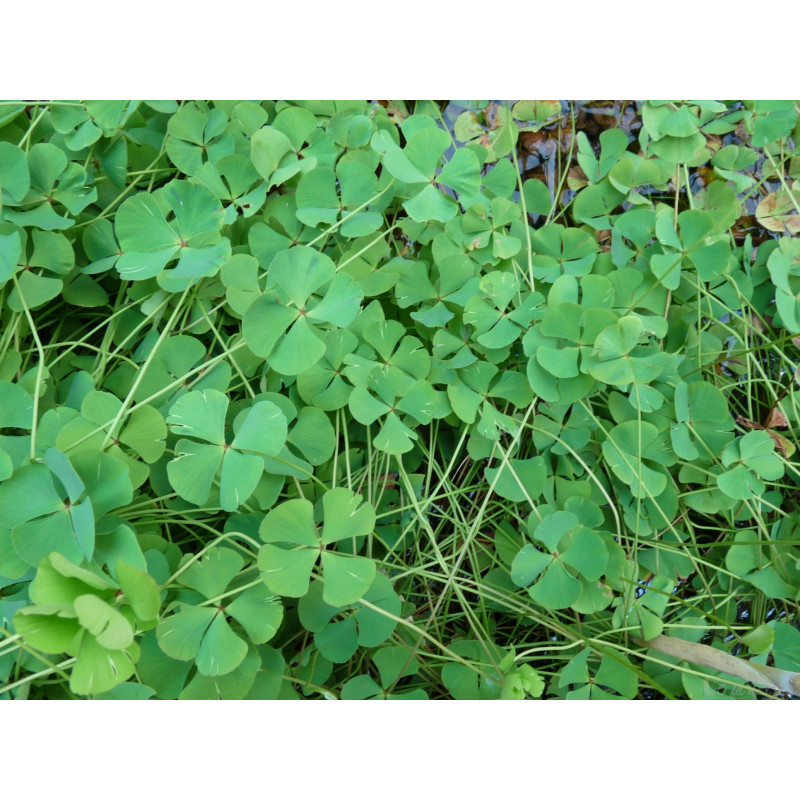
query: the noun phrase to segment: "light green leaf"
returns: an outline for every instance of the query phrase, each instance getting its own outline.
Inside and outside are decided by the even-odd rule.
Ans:
[[[289,550],[280,548],[270,544],[265,544],[260,549],[258,559],[258,565],[262,579],[269,590],[281,596],[294,597],[302,597],[308,590],[312,570],[320,554],[318,549],[300,548]]]
[[[193,660],[199,653],[203,638],[212,622],[218,615],[218,609],[211,607],[195,607],[189,606],[179,613],[170,616],[157,627],[156,632],[160,648],[170,657],[182,661]]]
[[[94,636],[98,644],[110,650],[121,650],[127,648],[133,641],[133,629],[127,619],[118,611],[95,595],[91,594],[85,594],[75,599],[74,606],[79,623]]]
[[[220,445],[201,444],[190,440],[180,440],[175,449],[176,458],[168,463],[167,470],[169,481],[174,490],[184,499],[200,507],[208,500],[212,484],[222,461],[224,450]]]
[[[330,544],[349,537],[366,536],[374,530],[375,522],[375,511],[371,504],[365,502],[361,495],[357,495],[348,489],[341,487],[327,491],[323,497],[324,525],[320,539],[323,544]]]
[[[225,445],[224,431],[225,419],[229,402],[227,396],[221,392],[212,389],[190,392],[179,398],[173,405],[167,418],[167,422],[178,435],[192,436],[217,445]]]
[[[138,618],[143,621],[149,621],[157,618],[162,603],[156,582],[150,575],[130,565],[121,559],[117,564],[115,570],[116,577],[127,601]]]
[[[330,605],[337,606],[348,605],[357,601],[368,589],[376,574],[376,566],[373,560],[361,557],[353,557],[325,551],[321,554],[321,561],[324,577],[323,600]]]
[[[266,586],[253,586],[242,593],[226,608],[226,612],[242,625],[251,641],[255,644],[263,644],[270,640],[276,633],[283,618],[283,607],[278,597],[268,590]]]
[[[246,642],[234,634],[223,613],[217,612],[214,617],[204,636],[195,660],[199,674],[212,677],[228,674],[241,664],[247,653],[248,647]]]

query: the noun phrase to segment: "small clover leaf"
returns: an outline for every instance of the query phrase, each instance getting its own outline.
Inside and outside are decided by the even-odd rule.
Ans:
[[[391,262],[398,275],[395,291],[398,305],[402,308],[417,306],[419,310],[411,312],[411,318],[428,327],[443,327],[454,317],[454,309],[462,308],[469,298],[478,292],[478,278],[473,264],[468,260],[456,256],[447,258],[442,264],[438,264],[434,271],[425,261],[409,261],[398,259]]]
[[[83,480],[65,455],[53,447],[46,452],[43,464],[30,464],[22,466],[0,486],[0,517],[11,532],[11,540],[19,557],[30,566],[37,566],[43,558],[54,552],[61,554],[77,565],[85,558],[91,560],[94,550],[95,528],[95,514]]]
[[[454,699],[461,700],[493,700],[500,699],[504,677],[499,666],[505,655],[504,651],[490,639],[482,642],[461,639],[448,643],[448,649],[470,663],[451,661],[442,666],[441,677],[443,683]]]
[[[763,493],[765,489],[765,480],[770,481],[779,479],[784,473],[784,464],[775,452],[775,442],[766,431],[756,430],[734,439],[726,446],[722,454],[722,462],[725,467],[734,467],[716,477],[719,488],[730,497],[741,500],[748,500]]]
[[[358,346],[358,338],[350,330],[335,329],[328,332],[325,337],[325,353],[316,364],[298,375],[297,380],[297,389],[302,400],[324,411],[332,411],[346,406],[352,387],[342,377],[345,360]]]
[[[598,668],[592,670],[594,674],[590,676],[588,665],[591,650],[586,648],[569,662],[563,669],[558,681],[558,687],[562,689],[571,685],[575,687],[566,693],[567,699],[617,699],[621,697],[631,699],[636,695],[638,684],[636,673],[625,656],[616,654],[614,658],[603,654]]]
[[[527,697],[538,698],[543,694],[545,686],[544,680],[534,668],[527,664],[522,664],[506,676],[501,693],[501,699],[518,700],[523,700]]]
[[[134,101],[120,100],[103,100],[99,101],[84,101],[75,105],[54,105],[49,113],[54,129],[65,137],[63,141],[70,150],[81,151],[98,141],[102,137],[111,137],[135,110],[138,104]]]
[[[50,231],[67,229],[75,223],[73,218],[97,199],[97,190],[87,185],[88,179],[85,169],[74,162],[69,162],[63,151],[53,144],[40,142],[31,147],[26,157],[30,176],[29,188],[21,199],[14,204],[15,208],[3,208],[3,215],[6,220],[21,226],[31,226]],[[63,216],[57,212],[60,207],[68,212]],[[24,182],[20,180],[17,188],[22,188]]]
[[[635,497],[643,498],[648,496],[656,498],[666,490],[668,483],[666,471],[648,466],[645,462],[657,456],[659,451],[665,449],[663,445],[663,436],[653,424],[631,420],[617,425],[609,432],[608,437],[602,444],[602,452],[608,465],[616,476],[630,488]]]
[[[528,459],[509,459],[507,463],[495,468],[487,467],[485,471],[485,476],[488,483],[494,487],[494,492],[499,496],[515,502],[524,502],[528,500],[535,500],[541,496],[544,490],[547,477],[547,469],[544,460],[541,456],[535,456]]]
[[[222,157],[214,164],[207,162],[200,167],[196,174],[196,180],[211,191],[221,201],[227,204],[226,215],[226,223],[232,223],[239,212],[245,218],[251,217],[262,207],[266,199],[266,186],[252,165],[251,161],[241,154],[236,153]]]
[[[536,293],[528,293],[514,307],[509,308],[514,297],[519,295],[520,288],[519,283],[513,274],[504,272],[491,272],[481,279],[479,287],[483,297],[475,297],[467,302],[464,309],[464,323],[474,326],[476,342],[489,349],[500,349],[508,346],[520,338],[529,325],[541,300],[541,296]]]
[[[577,160],[590,182],[595,184],[604,178],[619,160],[628,147],[628,137],[623,130],[613,128],[604,131],[599,135],[600,149],[599,158],[595,156],[592,146],[584,132],[579,132],[577,136],[578,149]]]
[[[349,659],[359,647],[375,647],[386,641],[395,630],[399,616],[402,604],[389,579],[381,573],[376,573],[372,583],[361,599],[371,604],[367,607],[359,601],[348,605],[335,607],[325,602],[323,597],[324,585],[317,581],[312,582],[308,591],[298,602],[298,613],[303,626],[314,634],[315,643],[323,655],[335,663],[341,663]],[[331,621],[336,617],[344,617],[336,623]]]
[[[383,219],[381,212],[387,203],[386,197],[381,195],[380,182],[373,169],[358,161],[343,161],[338,162],[335,170],[321,166],[304,173],[300,178],[296,192],[297,216],[306,225],[315,228],[321,224],[336,225],[341,219],[340,234],[347,238],[355,238],[372,234],[381,226]]]
[[[244,565],[244,559],[231,549],[218,547],[211,550],[185,570],[180,578],[181,583],[196,591],[212,605],[200,605],[178,604],[181,610],[163,620],[156,630],[159,646],[169,657],[182,661],[194,660],[200,674],[209,677],[226,675],[240,666],[250,650],[248,642],[235,632],[228,621],[229,617],[240,624],[252,644],[263,644],[274,636],[283,619],[283,608],[278,598],[262,585],[252,585],[236,593],[234,581]],[[223,604],[224,595],[237,594],[232,602]],[[233,584],[235,589],[225,592]]]
[[[549,554],[527,544],[518,553],[511,565],[511,578],[517,586],[527,586],[536,581],[529,591],[531,598],[546,608],[559,609],[570,607],[580,598],[583,581],[596,582],[604,573],[608,559],[608,550],[600,535],[582,525],[575,514],[565,511],[557,511],[537,524],[529,523],[529,531],[532,538],[544,544]]]
[[[233,136],[226,131],[228,120],[224,110],[220,108],[203,109],[196,103],[187,103],[171,116],[167,125],[166,152],[173,164],[187,176],[196,176],[204,164],[217,164],[221,158],[233,154],[234,150]]]
[[[187,439],[179,440],[175,448],[176,457],[166,466],[171,485],[180,496],[197,505],[203,505],[208,499],[213,481],[219,474],[220,502],[223,510],[234,511],[248,499],[255,489],[264,470],[264,456],[276,456],[282,451],[287,435],[287,421],[282,411],[271,401],[258,401],[246,411],[231,443],[225,441],[225,422],[229,401],[227,396],[213,389],[191,392],[179,398],[173,405],[167,420],[174,432],[203,440],[204,444]]]
[[[534,255],[532,260],[535,278],[546,283],[552,283],[562,275],[584,276],[589,274],[596,259],[599,246],[595,238],[584,230],[566,227],[554,222],[536,230],[532,236],[531,241]]]
[[[322,166],[333,167],[339,152],[333,139],[327,132],[320,128],[318,119],[307,109],[292,106],[281,109],[270,126],[265,126],[251,136],[251,157],[255,167],[268,183],[268,188],[284,183],[297,174]]]
[[[243,319],[243,334],[248,346],[255,354],[268,359],[271,368],[284,375],[296,375],[313,367],[324,356],[325,347],[318,327],[326,323],[343,329],[352,322],[358,312],[363,295],[360,289],[348,275],[336,274],[335,264],[328,256],[304,245],[277,253],[269,268],[267,291],[250,305]]]
[[[62,278],[72,271],[75,261],[75,254],[69,241],[63,234],[47,231],[33,230],[29,241],[24,229],[0,238],[0,251],[4,251],[0,259],[0,281],[7,280],[16,274],[18,286],[13,288],[8,297],[8,307],[15,312],[23,312],[24,308],[35,309],[51,300],[65,289]]]
[[[109,454],[120,460],[129,470],[135,489],[147,479],[149,472],[142,464],[121,448],[122,444],[148,464],[156,462],[164,452],[167,429],[164,419],[158,411],[147,405],[136,406],[123,425],[122,420],[112,429],[105,427],[115,419],[123,403],[111,393],[91,391],[84,397],[81,406],[81,415],[67,422],[58,433],[55,446],[64,452],[79,452],[102,448],[107,432],[113,443],[107,450]]]
[[[509,234],[507,226],[520,218],[521,207],[506,198],[493,198],[488,209],[481,205],[474,205],[466,212],[461,221],[462,231],[472,237],[472,249],[487,247],[491,244],[492,257],[500,259],[511,259],[523,248],[520,239]]]
[[[221,235],[220,230],[224,222],[224,212],[220,202],[205,186],[175,180],[153,194],[141,193],[125,200],[116,213],[115,232],[123,252],[115,264],[122,278],[138,281],[156,277],[161,287],[170,292],[182,291],[202,278],[215,275],[232,254],[229,240]],[[166,271],[167,265],[178,259],[174,267]]]
[[[595,184],[591,184],[582,189],[575,198],[572,209],[574,219],[597,230],[603,230],[613,228],[613,219],[612,213],[626,198],[626,193],[619,191],[608,177]],[[578,233],[577,229],[571,228],[565,233]]]
[[[706,138],[700,130],[700,121],[697,107],[683,104],[676,109],[674,104],[658,104],[648,101],[642,110],[643,127],[652,140],[651,148],[654,154],[673,164],[684,163],[690,166],[698,166],[708,160],[710,154],[706,146]]]
[[[401,454],[411,450],[418,434],[412,429],[418,425],[428,423],[431,418],[445,416],[448,409],[443,410],[439,399],[441,393],[437,393],[428,381],[418,380],[398,370],[392,371],[390,367],[378,366],[369,373],[365,383],[359,383],[350,394],[348,405],[353,417],[363,425],[369,425],[382,418],[381,429],[372,442],[377,449],[392,454]]]
[[[729,411],[727,402],[722,392],[710,383],[703,381],[696,381],[688,384],[682,381],[675,389],[675,401],[676,422],[672,424],[670,431],[672,444],[676,454],[687,461],[702,461],[710,463],[712,458],[721,453],[733,437],[734,423]]]
[[[342,688],[341,699],[348,700],[380,699],[385,700],[406,700],[429,699],[424,689],[413,689],[409,691],[392,692],[393,686],[403,678],[415,675],[419,669],[419,663],[412,650],[404,646],[382,647],[374,653],[372,659],[378,670],[380,684],[376,683],[369,675],[360,675],[348,681]]]
[[[300,499],[286,501],[267,514],[258,530],[264,543],[259,552],[258,565],[264,582],[271,591],[284,596],[301,597],[308,592],[312,570],[320,558],[324,583],[322,598],[330,606],[343,606],[357,601],[367,591],[375,576],[375,563],[371,559],[334,552],[327,547],[345,538],[366,536],[374,530],[375,512],[371,505],[348,489],[337,488],[325,492],[320,503],[323,522],[321,531],[315,526],[313,506],[308,500]]]
[[[679,236],[673,226],[672,212],[667,206],[659,206],[656,215],[656,234],[665,252],[652,255],[650,261],[651,270],[658,280],[668,289],[675,290],[680,286],[681,269],[684,263],[691,264],[701,280],[710,281],[720,276],[726,271],[731,248],[725,239],[727,234],[713,235],[715,226],[714,217],[708,212],[695,210],[685,211],[678,215]]]
[[[400,322],[392,320],[373,323],[364,328],[362,338],[372,348],[372,352],[362,348],[356,353],[346,355],[343,360],[347,365],[343,370],[344,375],[356,386],[364,385],[369,377],[376,368],[381,367],[398,379],[409,376],[418,380],[425,380],[430,373],[431,359],[421,340],[412,336],[405,336],[406,330]]]
[[[584,357],[583,363],[590,375],[599,381],[609,384],[624,387],[633,384],[632,394],[648,390],[646,386],[662,372],[662,367],[656,363],[651,348],[639,350],[640,341],[646,335],[645,326],[640,317],[633,315],[629,315],[618,320],[614,325],[610,325],[597,335],[594,344],[594,348],[589,355]]]
[[[153,395],[159,394],[158,400],[153,401],[155,407],[168,407],[177,398],[186,394],[191,390],[213,389],[217,391],[227,390],[232,371],[230,365],[225,360],[207,368],[202,366],[209,356],[209,352],[201,340],[195,337],[179,334],[166,339],[153,355],[149,367],[140,380],[134,394],[134,398],[138,404],[147,401]],[[120,371],[120,382],[125,381],[118,391],[116,386],[110,386],[117,394],[126,393],[131,389],[126,379],[133,380]],[[146,348],[140,358],[144,358],[150,353]],[[191,381],[187,379],[187,373],[192,373]]]
[[[517,430],[517,423],[509,416],[500,412],[491,400],[510,402],[518,408],[524,408],[529,404],[532,398],[530,387],[522,374],[512,370],[501,373],[495,365],[484,362],[478,362],[457,371],[457,377],[447,385],[447,396],[453,411],[462,421],[469,423],[476,422],[476,429],[482,436],[496,442],[499,437],[499,430],[509,432]]]
[[[448,135],[445,131],[420,121],[418,117],[413,117],[405,122],[408,127],[404,129],[408,137],[405,147],[401,149],[387,131],[377,131],[372,137],[371,146],[380,156],[385,169],[399,181],[408,186],[411,197],[402,204],[410,217],[417,222],[427,222],[433,220],[447,222],[456,215],[458,208],[454,200],[440,191],[434,184],[434,180],[470,197],[478,193],[480,186],[480,163],[476,155],[468,149],[458,149],[451,159],[437,175],[437,170],[441,160],[451,143]]]

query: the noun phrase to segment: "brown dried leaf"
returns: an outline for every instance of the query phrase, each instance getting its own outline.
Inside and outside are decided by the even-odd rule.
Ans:
[[[800,217],[792,199],[786,191],[780,190],[767,195],[759,204],[756,210],[756,217],[760,225],[768,230],[780,233],[786,233],[791,234],[800,232]],[[797,192],[793,191],[796,201],[800,200]]]
[[[734,135],[743,142],[748,142],[751,137],[750,133],[747,129],[745,122],[741,121],[737,126],[734,132]]]
[[[786,458],[790,458],[795,454],[796,449],[793,443],[783,436],[772,430],[767,430],[767,433],[771,436],[775,443],[776,449]]]
[[[575,166],[568,171],[567,176],[567,185],[569,189],[576,191],[588,185],[588,178],[583,170],[579,166]]]
[[[521,144],[524,149],[531,153],[537,153],[539,144],[545,141],[547,137],[547,133],[540,131],[536,132],[532,131],[521,131],[519,139]]]
[[[762,424],[739,415],[736,419],[737,423],[746,428],[758,430],[767,430],[768,433],[772,434],[771,428],[788,428],[789,424],[788,420],[781,410],[777,407],[772,410],[765,426]]]
[[[610,247],[612,240],[612,231],[609,229],[597,230],[597,240],[603,252],[610,252]]]
[[[767,428],[789,428],[789,423],[787,418],[779,408],[775,407],[772,410],[766,425]]]

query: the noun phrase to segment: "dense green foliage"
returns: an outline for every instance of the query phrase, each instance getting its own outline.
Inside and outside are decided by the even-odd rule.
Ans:
[[[438,699],[783,697],[770,682],[752,686],[734,661],[681,660],[675,639],[780,671],[800,672],[800,522],[797,423],[800,418],[800,174],[798,106],[787,102],[508,103],[64,101],[0,106],[0,698]]]

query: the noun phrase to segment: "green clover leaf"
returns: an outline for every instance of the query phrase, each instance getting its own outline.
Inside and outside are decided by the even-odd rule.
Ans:
[[[125,200],[116,212],[115,233],[123,252],[115,264],[122,278],[137,281],[157,277],[160,287],[170,292],[182,291],[202,278],[215,275],[231,255],[230,241],[221,235],[220,230],[224,222],[224,213],[220,201],[204,186],[175,180],[153,194],[141,193]],[[166,266],[177,259],[177,263],[167,271]]]
[[[158,411],[147,405],[136,406],[124,423],[120,421],[112,428],[106,427],[116,419],[123,403],[115,396],[106,392],[90,391],[84,398],[81,405],[81,415],[67,422],[60,430],[56,438],[56,447],[65,452],[75,453],[101,449],[108,434],[113,443],[107,450],[108,454],[118,459],[128,468],[134,488],[140,486],[148,477],[149,471],[143,464],[124,450],[123,446],[148,465],[157,461],[165,451],[167,430],[164,419]]]
[[[379,648],[372,657],[373,663],[377,666],[380,685],[368,675],[359,675],[342,685],[341,700],[351,700],[379,699],[384,700],[412,700],[429,699],[424,689],[413,689],[409,691],[392,692],[393,686],[403,678],[416,675],[420,666],[415,654],[409,648],[401,646]]]
[[[247,641],[234,631],[227,619],[231,618],[240,624],[250,642],[260,645],[270,640],[278,630],[283,617],[283,608],[279,600],[262,585],[251,585],[238,592],[234,589],[226,592],[244,566],[244,560],[237,552],[225,547],[218,547],[209,551],[184,571],[180,578],[182,584],[194,590],[212,604],[192,605],[181,603],[178,612],[169,616],[160,623],[156,630],[159,647],[168,657],[183,661],[194,661],[200,674],[209,677],[223,676],[238,668],[244,660],[250,649]],[[236,598],[228,604],[222,596],[236,593]]]
[[[687,461],[704,461],[710,463],[712,458],[721,453],[733,437],[734,424],[725,397],[719,389],[705,381],[696,381],[688,384],[682,381],[675,389],[675,403],[676,421],[671,427],[670,431],[672,444],[676,454]]]
[[[6,220],[21,226],[32,226],[49,231],[66,229],[73,225],[76,216],[97,199],[97,190],[89,187],[87,174],[84,168],[75,162],[69,162],[64,152],[54,144],[40,142],[32,146],[27,154],[27,162],[30,178],[30,184],[23,197],[14,204],[15,208],[3,208],[3,215]],[[13,167],[15,180],[11,185],[12,191],[20,191],[24,186],[24,172],[19,165]],[[63,208],[67,213],[63,215],[58,212]],[[17,156],[12,164],[19,160]]]
[[[187,103],[171,116],[167,125],[166,152],[173,164],[187,176],[197,176],[204,164],[216,165],[222,157],[234,154],[234,143],[232,135],[227,130],[228,119],[223,108],[202,109],[198,103]]]
[[[31,646],[45,653],[65,653],[77,657],[71,671],[70,688],[74,693],[96,695],[109,690],[127,680],[133,673],[140,649],[134,639],[135,630],[151,627],[159,612],[161,601],[156,584],[151,576],[123,562],[117,565],[117,583],[100,573],[74,564],[55,551],[40,563],[30,589],[32,604],[20,609],[14,617],[15,628]]]
[[[499,404],[509,402],[518,408],[524,408],[529,404],[532,398],[530,387],[522,374],[512,370],[501,373],[495,365],[485,362],[478,362],[457,371],[457,377],[447,385],[447,396],[453,411],[463,422],[476,423],[476,429],[480,435],[493,441],[498,441],[500,431],[511,432],[516,430],[517,424],[512,417],[499,411],[491,399]]]
[[[23,312],[24,308],[33,309],[40,307],[60,294],[64,289],[62,277],[71,272],[75,262],[75,255],[69,240],[62,234],[47,231],[33,230],[29,241],[25,230],[18,230],[0,238],[0,282],[8,280],[17,274],[17,283],[8,296],[7,304],[13,311]]]
[[[534,293],[526,294],[520,302],[509,308],[513,298],[519,294],[520,286],[518,281],[512,273],[502,272],[491,272],[480,280],[479,288],[484,297],[476,297],[465,303],[463,320],[475,328],[475,337],[478,343],[489,349],[501,349],[510,345],[518,339],[527,328],[542,297]]]
[[[632,315],[622,318],[599,333],[594,343],[594,348],[583,362],[589,374],[600,382],[623,387],[634,384],[633,392],[646,390],[645,384],[649,383],[661,373],[662,367],[657,364],[650,349],[642,351],[638,350],[640,341],[645,334],[645,327],[640,317]]]
[[[573,228],[567,228],[554,222],[536,230],[531,239],[533,251],[533,266],[535,279],[551,284],[562,275],[584,276],[590,273],[599,249],[596,239],[586,231]]]
[[[312,570],[320,558],[324,582],[322,598],[330,606],[344,606],[355,602],[364,595],[375,577],[375,563],[371,559],[334,552],[327,547],[343,539],[363,537],[372,532],[375,524],[374,508],[360,496],[345,488],[336,488],[326,492],[321,499],[322,529],[318,530],[314,522],[314,509],[309,501],[302,499],[286,501],[267,514],[258,530],[264,543],[259,552],[258,565],[264,582],[271,591],[284,596],[301,597],[308,592]]]
[[[654,459],[663,448],[663,436],[652,423],[630,420],[615,426],[609,433],[602,445],[602,452],[608,465],[616,476],[630,488],[635,497],[657,497],[666,490],[668,483],[666,472],[662,469],[655,469],[647,465],[644,461]]]
[[[672,212],[667,206],[659,206],[656,215],[656,234],[664,250],[664,254],[654,254],[650,260],[651,271],[666,288],[673,290],[679,288],[682,265],[686,263],[693,265],[700,280],[711,281],[720,276],[727,270],[730,253],[730,247],[725,238],[727,234],[716,234],[714,217],[709,212],[692,210],[685,211],[678,215],[679,236],[673,226]]]
[[[504,677],[499,667],[505,655],[504,651],[491,640],[477,641],[460,639],[448,643],[448,649],[470,663],[450,661],[442,667],[441,676],[442,682],[455,700],[493,700],[500,699]]]
[[[87,486],[86,472],[79,474],[74,465],[76,458],[71,462],[62,452],[50,447],[45,453],[44,464],[28,464],[21,467],[0,486],[0,513],[4,523],[11,531],[11,540],[18,557],[31,566],[37,566],[43,558],[53,552],[60,553],[75,564],[93,557],[95,538],[95,519],[105,512],[105,507],[93,508],[93,494],[96,499],[103,489],[100,485]],[[116,474],[118,496],[111,501],[112,505],[130,502],[133,488],[124,476]],[[109,456],[95,452],[92,457],[95,467],[116,462]]]
[[[263,205],[266,199],[266,186],[248,158],[240,154],[237,153],[221,157],[215,164],[208,162],[202,165],[196,172],[196,180],[211,191],[219,200],[226,204],[226,222],[231,223],[236,219],[237,211],[245,218],[253,216]]]
[[[762,494],[766,487],[764,481],[778,480],[784,473],[784,464],[775,452],[775,442],[766,431],[754,430],[729,442],[722,454],[723,466],[732,468],[716,477],[719,488],[730,497],[741,500],[749,500]]]
[[[220,504],[224,510],[233,511],[248,499],[255,489],[264,470],[264,456],[278,456],[286,442],[287,422],[284,413],[271,401],[258,401],[243,414],[233,439],[229,445],[225,437],[225,422],[229,401],[227,396],[213,389],[186,393],[174,403],[166,421],[175,433],[200,439],[207,444],[181,438],[175,446],[176,457],[166,466],[170,484],[180,496],[192,503],[203,506],[208,500],[212,484],[219,474]]]
[[[297,389],[302,400],[324,411],[333,411],[346,406],[352,387],[342,376],[344,363],[347,356],[355,350],[358,344],[358,338],[349,330],[335,329],[325,333],[325,352],[318,362],[297,376]]]
[[[401,454],[410,451],[417,436],[413,428],[426,423],[432,418],[447,415],[447,409],[443,410],[437,393],[428,381],[416,379],[398,369],[379,365],[370,371],[365,382],[357,385],[350,394],[348,406],[354,418],[363,425],[370,425],[382,418],[381,429],[373,440],[374,447],[390,454]]]
[[[558,511],[535,524],[532,517],[529,523],[529,533],[532,538],[544,544],[549,553],[544,552],[527,543],[513,560],[511,567],[511,579],[517,586],[530,586],[529,593],[532,599],[544,607],[556,610],[569,607],[576,603],[581,595],[583,582],[596,582],[604,574],[608,558],[608,550],[600,535],[581,524],[578,516],[568,511]]]
[[[381,212],[391,199],[391,195],[379,196],[386,180],[380,182],[373,169],[359,161],[342,161],[337,164],[335,171],[328,167],[320,166],[303,174],[299,181],[296,194],[297,216],[306,225],[315,228],[322,224],[335,225],[341,220],[340,234],[348,238],[356,238],[374,233],[380,226],[383,220]]]
[[[362,348],[356,353],[346,355],[343,360],[346,365],[342,373],[356,386],[364,385],[374,370],[381,367],[396,378],[409,377],[424,381],[430,373],[431,359],[421,340],[412,336],[405,336],[406,328],[398,321],[391,320],[373,323],[364,328],[362,337],[372,350]]]
[[[347,327],[357,314],[363,294],[360,289],[348,275],[336,274],[335,265],[329,257],[309,247],[300,246],[277,253],[269,267],[267,291],[250,305],[243,319],[243,334],[248,346],[255,354],[267,359],[272,369],[284,375],[296,375],[313,367],[326,351],[318,326],[326,323],[341,328]]]
[[[335,664],[349,660],[359,647],[375,647],[385,642],[396,629],[397,621],[391,617],[399,617],[402,604],[389,579],[381,573],[376,573],[374,579],[361,599],[371,604],[366,607],[360,600],[345,606],[333,606],[325,602],[323,595],[325,585],[318,581],[312,582],[307,593],[298,602],[298,613],[303,626],[314,634],[314,640],[321,653]],[[336,622],[331,621],[336,617],[344,617]],[[384,615],[381,610],[390,616]]]
[[[70,150],[81,151],[98,141],[102,137],[111,137],[135,110],[138,103],[124,100],[103,100],[99,101],[83,101],[78,105],[57,104],[52,107],[50,112],[52,124],[56,131],[64,136],[64,142]]]

